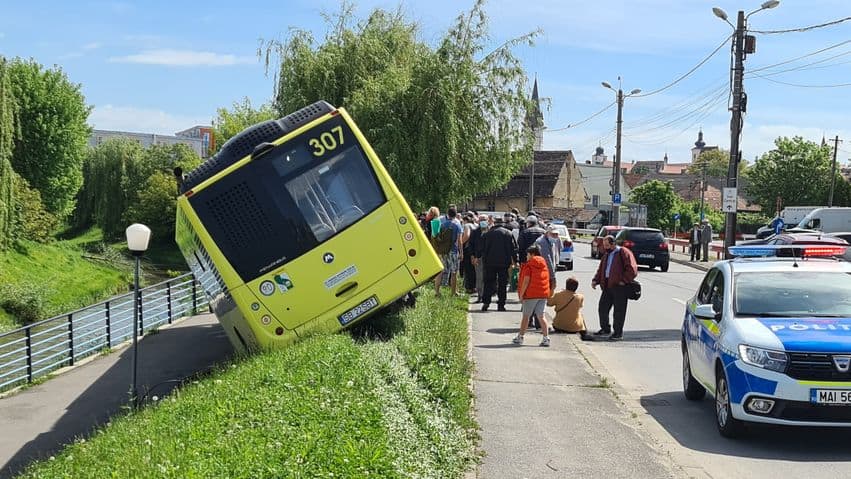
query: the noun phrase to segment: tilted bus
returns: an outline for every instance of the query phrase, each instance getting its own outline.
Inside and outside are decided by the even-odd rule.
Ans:
[[[369,144],[345,110],[320,101],[278,120],[270,120],[248,128],[225,143],[219,153],[185,176],[177,169],[180,194],[177,201],[176,241],[188,264],[199,279],[224,330],[238,352],[284,346],[313,331],[332,332],[351,325],[404,296],[439,273],[443,267],[411,209]]]

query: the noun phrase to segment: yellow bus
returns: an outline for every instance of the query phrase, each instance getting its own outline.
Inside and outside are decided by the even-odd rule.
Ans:
[[[176,242],[209,298],[211,306],[236,350],[243,352],[284,346],[313,331],[332,332],[354,324],[406,295],[438,274],[443,267],[417,219],[381,162],[347,112],[322,100],[278,120],[270,120],[248,128],[224,144],[219,153],[188,174],[176,169],[179,187],[176,221]]]

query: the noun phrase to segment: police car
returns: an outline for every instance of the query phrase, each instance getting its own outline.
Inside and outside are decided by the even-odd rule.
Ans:
[[[687,303],[682,330],[682,375],[685,396],[692,400],[702,399],[707,391],[715,397],[716,422],[720,433],[728,438],[740,435],[746,422],[792,425],[851,427],[851,279],[851,263],[834,259],[844,253],[845,246],[804,245],[795,257],[778,258],[773,256],[780,247],[768,245],[730,247],[736,259],[717,262],[707,273],[695,296]]]

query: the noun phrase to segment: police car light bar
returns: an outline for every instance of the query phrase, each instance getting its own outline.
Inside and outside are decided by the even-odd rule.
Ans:
[[[729,252],[736,257],[775,257],[779,251],[792,252],[789,250],[800,250],[800,253],[795,257],[821,257],[842,256],[845,252],[847,246],[831,245],[757,245],[749,246],[745,245],[743,246],[733,246],[729,247]]]

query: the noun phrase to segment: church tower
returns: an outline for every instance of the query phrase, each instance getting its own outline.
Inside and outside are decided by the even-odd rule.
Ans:
[[[542,149],[544,124],[543,117],[540,107],[540,103],[537,82],[537,78],[534,81],[531,99],[533,104],[531,108],[527,113],[526,118],[526,126],[532,131],[534,136],[533,151],[541,151]]]

